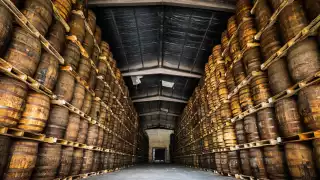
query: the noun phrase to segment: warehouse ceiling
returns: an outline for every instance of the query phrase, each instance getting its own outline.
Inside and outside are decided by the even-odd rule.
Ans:
[[[199,81],[203,73],[204,67],[213,46],[220,43],[221,32],[226,28],[227,19],[231,16],[232,8],[236,0],[219,0],[203,1],[206,2],[218,2],[219,6],[212,7],[211,3],[209,7],[203,7],[203,9],[164,5],[142,6],[139,3],[134,6],[124,6],[106,7],[108,3],[101,3],[103,0],[92,0],[92,4],[99,2],[100,4],[94,8],[97,15],[97,23],[103,30],[103,39],[109,43],[113,54],[118,66],[125,77],[125,81],[129,89],[131,97],[139,114],[142,125],[145,129],[155,128],[174,129],[176,120],[178,119],[182,112]]]

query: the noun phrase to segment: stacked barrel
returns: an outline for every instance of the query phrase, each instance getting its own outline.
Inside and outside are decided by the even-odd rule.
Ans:
[[[137,138],[135,142],[137,145],[136,156],[134,160],[134,163],[146,163],[148,162],[149,144],[148,136],[144,133],[142,128],[139,128],[137,131]]]
[[[63,1],[57,0],[53,2],[46,0],[26,0],[19,10],[28,19],[28,24],[22,27],[13,23],[14,16],[7,7],[16,7],[0,4],[0,26],[1,30],[0,41],[1,65],[8,64],[5,68],[12,67],[7,74],[1,73],[0,78],[0,110],[1,114],[0,123],[1,128],[17,129],[19,133],[30,133],[37,137],[46,137],[50,143],[44,142],[44,138],[28,138],[31,140],[12,139],[4,135],[0,135],[1,150],[0,179],[48,179],[61,178],[105,170],[113,170],[130,165],[134,162],[137,143],[138,116],[128,95],[128,90],[112,56],[108,43],[101,40],[102,31],[96,24],[95,14],[89,9],[87,18],[83,14],[81,1],[77,2],[77,9],[72,9],[72,1]],[[50,44],[50,48],[43,42],[44,37]],[[64,61],[59,63],[56,52]],[[54,17],[53,3],[58,14]],[[42,48],[41,44],[45,44],[46,48]],[[25,28],[30,24],[30,28]]]
[[[320,1],[316,0],[296,1],[286,4],[286,1],[270,0],[261,0],[253,2],[249,0],[238,0],[236,6],[236,15],[229,18],[227,28],[221,35],[221,45],[213,46],[213,51],[205,67],[204,83],[201,87],[207,90],[200,93],[207,94],[207,110],[202,117],[208,117],[211,121],[211,126],[209,132],[212,141],[209,145],[209,152],[205,151],[199,154],[186,152],[187,146],[176,150],[178,162],[190,165],[186,162],[190,155],[203,159],[205,154],[208,161],[202,160],[200,162],[211,162],[210,168],[222,174],[251,176],[260,179],[317,179],[317,167],[319,170],[319,141],[317,136],[306,141],[300,138],[294,142],[286,140],[279,144],[269,144],[279,138],[290,139],[285,137],[301,137],[301,133],[308,132],[312,133],[320,130],[319,123],[318,101],[320,88],[316,80],[311,84],[307,83],[315,78],[319,70],[319,41],[317,41],[318,31],[312,34],[303,40],[296,42],[292,40],[303,32],[306,33],[306,27],[313,20],[319,17],[320,12],[319,7]],[[286,43],[290,43],[286,56],[282,56],[275,61],[268,62],[276,55],[282,55],[280,50]],[[203,128],[200,140],[204,142],[204,151],[208,131]],[[278,23],[272,23],[275,11],[282,8],[277,18]],[[183,135],[177,134],[177,139],[182,138],[183,144],[193,144],[190,139],[183,141]],[[270,142],[265,146],[254,146],[255,142]],[[294,84],[300,87],[295,96],[292,92]],[[288,94],[282,98],[276,98],[282,94]],[[268,67],[264,70],[265,63],[269,63]],[[187,107],[184,112],[189,112]],[[207,121],[201,120],[200,124]]]

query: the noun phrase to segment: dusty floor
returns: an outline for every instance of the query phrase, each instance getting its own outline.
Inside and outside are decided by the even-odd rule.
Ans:
[[[216,175],[211,172],[207,172],[196,169],[175,165],[167,164],[160,165],[151,164],[145,165],[137,165],[129,168],[123,169],[120,171],[107,174],[99,176],[93,176],[87,180],[209,180],[207,179],[214,180],[230,180],[235,178]]]

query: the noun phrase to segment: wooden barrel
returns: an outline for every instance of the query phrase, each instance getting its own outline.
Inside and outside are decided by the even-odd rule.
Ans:
[[[253,105],[253,100],[252,100],[250,87],[247,85],[243,86],[243,87],[239,89],[239,100],[242,111],[244,111],[252,107]]]
[[[98,122],[103,125],[106,125],[107,112],[108,114],[106,107],[102,106],[100,108],[100,114]]]
[[[59,63],[57,59],[52,55],[50,53],[44,52],[41,56],[41,60],[34,76],[35,80],[36,80],[47,88],[51,90],[53,89],[57,80],[59,71]]]
[[[90,59],[83,57],[81,57],[81,58],[78,69],[77,71],[79,75],[84,81],[88,82],[91,70],[91,68]]]
[[[262,149],[258,148],[252,148],[250,149],[249,150],[250,164],[252,172],[253,172],[253,176],[260,179],[261,178],[268,178],[267,175],[265,167],[264,162],[263,152]]]
[[[96,29],[96,17],[95,13],[91,10],[89,8],[88,12],[88,16],[87,18],[88,24],[92,32],[94,33]]]
[[[73,70],[77,70],[80,60],[81,55],[80,53],[80,49],[77,44],[69,40],[68,40],[66,44],[65,49],[63,55],[64,60],[66,65],[70,65],[73,69]]]
[[[32,174],[32,180],[51,180],[55,178],[57,169],[58,169],[60,163],[61,153],[61,145],[57,144],[41,143],[39,146],[39,151],[36,166]]]
[[[223,121],[224,122],[225,122],[232,117],[231,111],[230,104],[229,102],[223,102],[220,107],[220,115]]]
[[[318,0],[305,0],[304,3],[306,10],[306,14],[307,12],[310,21],[314,20],[320,13],[319,11],[320,7],[320,1]],[[318,29],[318,42],[320,42],[320,32]]]
[[[21,11],[26,17],[31,24],[44,36],[45,36],[52,22],[52,16],[53,10],[52,5],[50,0],[26,0],[24,4],[24,7],[22,11]]]
[[[252,98],[254,102],[254,105],[256,105],[260,104],[264,102],[268,102],[268,100],[271,96],[270,90],[269,89],[268,78],[266,74],[264,73],[261,75],[254,76],[253,78],[252,78],[250,86],[251,86],[251,90]]]
[[[244,118],[244,127],[246,135],[247,140],[248,142],[252,142],[259,141],[260,139],[258,131],[256,118],[256,114],[253,114],[249,115],[245,117]]]
[[[107,60],[104,60],[100,59],[98,65],[99,75],[104,76],[102,77],[106,78],[107,72],[108,71]]]
[[[237,29],[236,16],[235,15],[231,16],[228,20],[227,27],[228,36],[231,37],[233,36]]]
[[[104,90],[104,94],[102,99],[104,103],[105,102],[109,107],[112,107],[112,104],[110,104],[113,99],[113,95],[110,89],[106,87]]]
[[[58,53],[62,53],[61,52],[64,47],[65,41],[66,37],[65,39],[66,30],[61,22],[56,20],[52,25],[49,30],[47,39],[53,47]]]
[[[93,157],[92,167],[91,171],[94,172],[100,171],[101,170],[100,167],[101,159],[100,159],[101,157],[100,156],[102,152],[95,151]]]
[[[222,172],[221,155],[221,153],[214,153],[215,157],[216,170],[219,172]]]
[[[69,141],[76,141],[77,139],[80,127],[80,115],[74,113],[70,113],[68,121],[68,123],[65,135],[64,134],[64,139],[68,140]]]
[[[243,56],[243,63],[247,74],[250,74],[255,71],[260,71],[261,61],[260,57],[261,57],[260,51],[258,47],[254,47],[246,51]]]
[[[91,171],[94,172],[100,171],[102,169],[100,168],[101,160],[104,158],[100,159],[102,157],[100,157],[102,153],[102,152],[95,151],[93,157],[92,167]]]
[[[222,169],[222,172],[227,174],[230,173],[228,160],[228,156],[227,152],[221,152],[220,155],[220,161]]]
[[[102,32],[100,27],[96,25],[94,36],[98,45],[100,45],[102,36]]]
[[[222,129],[220,129],[216,131],[217,135],[217,140],[219,148],[224,148],[225,147],[225,143],[223,138],[224,134]]]
[[[91,96],[90,92],[86,91],[83,103],[81,110],[82,111],[86,114],[89,114],[91,109],[92,103],[92,94]]]
[[[1,126],[10,127],[16,127],[18,122],[20,119],[24,106],[27,93],[27,88],[26,84],[13,78],[6,76],[1,75],[0,78],[0,124]]]
[[[109,137],[108,139],[109,135],[109,132],[106,131],[104,134],[103,142],[102,147],[106,149],[108,148],[109,142]]]
[[[250,0],[238,0],[236,4],[236,18],[239,25],[242,22],[243,18],[250,17],[251,15],[251,13],[250,12],[252,7],[251,2]]]
[[[283,58],[275,62],[270,65],[268,69],[268,74],[269,86],[271,90],[274,95],[279,93],[285,90],[291,86],[292,84],[291,78],[290,78],[286,60]]]
[[[269,5],[268,0],[262,0],[258,2],[257,2],[256,6],[255,17],[257,28],[259,30],[260,30],[265,27],[268,23],[269,22],[269,18],[271,17],[273,12],[272,11],[270,6]]]
[[[13,142],[10,151],[8,161],[7,168],[3,176],[3,180],[27,179],[31,177],[32,172],[35,167],[37,159],[38,147],[39,143],[35,141],[25,140],[18,140]]]
[[[288,68],[293,80],[296,82],[303,80],[308,77],[313,75],[317,72],[319,71],[320,67],[318,46],[316,40],[312,37],[310,37],[294,45],[289,49],[288,54]],[[302,62],[301,59],[305,59]]]
[[[3,174],[7,164],[9,152],[11,144],[11,139],[9,137],[0,135],[0,179],[3,179]]]
[[[30,91],[27,98],[25,108],[22,114],[22,117],[19,122],[18,127],[20,129],[33,132],[41,133],[44,129],[46,125],[49,116],[50,106],[50,98],[47,96],[43,94],[32,91]]]
[[[79,148],[75,148],[72,156],[72,163],[71,168],[69,174],[69,175],[73,176],[71,175],[76,175],[80,174],[81,167],[82,165],[84,152],[83,152],[84,150]]]
[[[95,87],[97,79],[97,74],[96,70],[92,68],[90,73],[90,77],[88,81],[89,85],[90,90],[91,89],[95,89]]]
[[[80,122],[79,129],[76,142],[81,143],[82,143],[82,144],[86,142],[87,135],[88,131],[89,124],[87,120],[82,118],[81,117]]]
[[[265,164],[266,170],[270,179],[274,179],[285,180],[289,178],[288,170],[286,165],[284,149],[282,147],[278,146],[266,146],[263,148]]]
[[[98,135],[98,127],[99,126],[95,125],[90,124],[89,126],[86,142],[86,144],[90,146],[95,146],[97,145]]]
[[[101,147],[102,147],[103,143],[104,133],[104,129],[100,127],[99,128],[97,140],[97,142],[96,146]]]
[[[74,35],[76,36],[78,41],[81,43],[83,42],[85,35],[85,27],[84,20],[80,15],[73,13],[72,13],[69,24],[70,28],[70,32],[69,33],[70,35]]]
[[[71,103],[74,106],[79,109],[81,109],[83,105],[86,91],[85,87],[79,83],[76,83],[76,84],[74,88],[74,92],[73,97]]]
[[[103,97],[104,93],[104,89],[108,87],[105,87],[104,81],[98,80],[96,84],[95,90],[95,94],[97,98],[98,96],[101,100]]]
[[[298,112],[298,106],[296,101],[293,96],[289,98],[287,98],[277,101],[275,104],[275,109],[276,115],[279,125],[279,129],[281,133],[282,136],[286,137],[295,135],[304,131],[303,128],[302,123],[300,120],[300,116]]]
[[[57,82],[55,88],[54,94],[60,99],[62,99],[68,102],[69,102],[72,100],[74,89],[75,83],[75,79],[69,72],[65,71],[60,71],[59,74]]]
[[[236,136],[238,144],[242,144],[247,143],[246,135],[244,127],[244,122],[243,120],[239,120],[235,122],[235,128]]]
[[[45,131],[46,136],[59,138],[63,138],[68,122],[69,115],[69,111],[67,108],[56,105],[52,105],[51,108],[49,117]]]
[[[108,58],[109,57],[111,52],[110,53],[110,48],[109,44],[105,41],[102,41],[100,45],[101,52],[101,56],[106,56]],[[110,61],[110,59],[106,59],[109,61]],[[112,66],[111,63],[110,65]]]
[[[20,27],[15,27],[13,31],[11,42],[7,51],[6,52],[4,59],[18,69],[24,73],[29,76],[33,76],[40,60],[41,54],[41,44],[38,38],[34,37],[33,35],[29,33],[25,30]]]
[[[284,8],[279,15],[280,26],[282,31],[282,34],[286,42],[287,42],[291,39],[297,34],[306,26],[307,26],[308,22],[302,6],[302,3],[298,1],[295,1]],[[278,8],[282,1],[276,0],[270,0],[272,5],[274,9]]]
[[[306,125],[309,130],[319,130],[320,128],[320,111],[319,107],[320,101],[319,99],[320,95],[320,84],[315,84],[317,85],[312,85],[303,89],[299,91],[298,96],[299,111],[304,120],[304,124]]]
[[[91,108],[89,116],[94,119],[97,120],[99,119],[100,114],[100,110],[101,102],[96,100],[92,101],[92,103]]]
[[[83,44],[83,46],[87,53],[88,53],[89,57],[93,56],[92,55],[94,44],[94,39],[92,38],[94,38],[87,30],[85,36]]]
[[[268,59],[282,47],[281,40],[281,39],[278,33],[279,32],[277,27],[275,26],[273,26],[268,29],[265,30],[261,35],[260,40],[261,50],[265,61]]]
[[[243,149],[244,150],[240,150],[240,156],[241,166],[242,172],[244,175],[251,176],[252,174],[250,163],[249,152],[249,150]]]
[[[244,66],[242,62],[243,61],[236,61],[235,63],[234,61],[233,68],[233,77],[234,75],[236,85],[239,85],[246,77]]]
[[[100,159],[99,157],[100,163],[98,169],[101,170],[105,170],[104,167],[105,162],[105,158],[104,158],[106,153],[104,152],[100,152]]]
[[[233,117],[237,116],[241,113],[241,109],[239,101],[239,97],[238,94],[234,94],[236,95],[231,96],[231,109]]]
[[[309,18],[311,20],[315,19],[320,13],[320,1],[318,0],[305,0],[304,3],[305,8]]]
[[[296,142],[298,143],[289,143],[285,144],[285,151],[287,163],[289,170],[292,179],[306,179],[315,180],[317,176],[316,174],[315,165],[313,161],[312,151],[311,147],[307,144],[300,142]]]
[[[109,153],[104,153],[104,156],[100,158],[103,158],[104,163],[102,168],[104,169],[102,170],[108,170],[109,169],[108,166],[108,159],[109,155],[108,157]]]
[[[228,93],[227,84],[226,86],[226,81],[221,81],[219,84],[218,88],[218,92],[219,100],[222,101],[226,99],[227,99]]]
[[[237,174],[241,174],[241,166],[240,166],[241,164],[238,152],[236,151],[231,151],[229,152],[228,153],[228,162],[230,173],[230,174],[234,175]]]
[[[273,108],[266,108],[257,112],[257,119],[259,132],[261,139],[262,140],[275,139],[280,136],[279,135],[277,127],[277,120],[275,116]]]
[[[256,49],[256,47],[252,47],[251,43],[252,44],[256,42],[255,41],[254,37],[257,33],[257,29],[256,31],[254,20],[250,18],[251,19],[247,19],[242,22],[241,26],[239,26],[238,34],[240,45],[243,51],[244,50],[249,49],[248,52],[251,49]],[[254,62],[257,63],[258,63],[258,61]],[[258,58],[257,56],[256,58]]]
[[[72,0],[57,0],[53,1],[53,2],[55,6],[58,11],[58,12],[66,22],[68,21],[72,6]]]
[[[91,57],[92,60],[97,67],[99,62],[99,57],[100,53],[98,47],[94,46],[93,51]]]
[[[61,152],[61,158],[60,163],[56,176],[56,178],[64,178],[68,176],[71,168],[73,157],[74,148],[73,147],[63,146]]]
[[[93,171],[92,170],[93,163],[94,157],[94,151],[90,150],[84,150],[83,162],[82,163],[80,174],[86,174],[84,173],[95,172]]]
[[[314,141],[313,139],[313,143],[315,158],[314,156],[316,164],[318,172],[319,174],[320,168],[320,139],[315,139]]]
[[[6,45],[7,46],[10,39],[13,26],[12,25],[13,20],[12,15],[8,9],[1,5],[0,6],[0,52],[1,58],[6,49]]]
[[[232,92],[236,87],[235,82],[235,78],[234,80],[233,74],[231,70],[227,70],[229,71],[226,71],[226,78],[227,88],[229,92]]]
[[[235,131],[236,130],[232,127],[234,126],[226,126],[223,128],[224,136],[224,140],[226,147],[232,147],[236,145],[237,143]]]

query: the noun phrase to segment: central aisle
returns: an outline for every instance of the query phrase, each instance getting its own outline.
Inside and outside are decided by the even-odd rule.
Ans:
[[[211,172],[207,172],[203,171],[197,169],[189,168],[183,166],[168,164],[148,164],[144,165],[137,165],[120,171],[107,174],[100,176],[93,176],[87,180],[210,180],[230,180],[235,178],[216,175]]]

